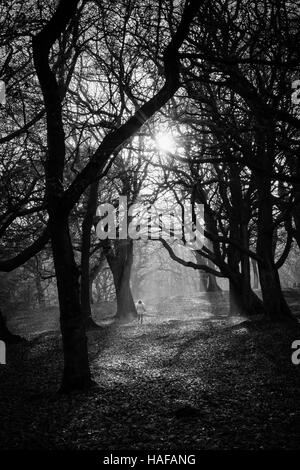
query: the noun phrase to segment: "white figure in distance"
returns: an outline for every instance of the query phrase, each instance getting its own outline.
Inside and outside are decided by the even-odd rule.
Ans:
[[[136,303],[136,308],[138,316],[138,320],[142,325],[143,321],[143,317],[146,311],[145,305],[141,299],[139,299]]]

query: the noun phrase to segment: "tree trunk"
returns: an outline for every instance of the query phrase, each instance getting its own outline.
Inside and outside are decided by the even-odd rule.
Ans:
[[[78,269],[75,262],[67,218],[51,220],[51,235],[54,263],[56,275],[60,310],[60,323],[62,336],[64,359],[64,367],[61,391],[66,392],[88,388],[92,383],[88,359],[87,340],[85,330],[85,319],[81,309],[79,294]]]
[[[240,293],[236,288],[235,283],[231,280],[229,278],[229,311],[230,315],[238,315],[243,313],[241,307],[240,303],[241,305]]]
[[[272,202],[272,191],[270,178],[263,173],[257,171],[256,179],[258,199],[257,244],[257,255],[262,259],[258,264],[260,282],[263,300],[264,305],[268,315],[273,321],[280,321],[292,319],[293,317],[282,292],[278,271],[275,265],[274,258],[273,216],[272,213],[273,209]],[[265,170],[271,173],[272,169],[272,161],[269,154],[264,154],[261,160]],[[264,152],[265,147],[261,146]],[[264,139],[262,144],[265,144]]]
[[[248,255],[237,250],[233,245],[228,248],[228,264],[229,268],[227,274],[229,281],[229,289],[230,309],[231,315],[242,315],[251,316],[256,314],[265,313],[262,302],[252,290],[251,288],[250,267]],[[247,236],[247,231],[245,226],[243,230],[232,224],[231,237],[236,239],[238,233],[241,235],[240,240],[244,247],[248,249]],[[241,274],[239,266],[241,260]]]
[[[259,272],[259,276],[264,305],[269,316],[274,321],[284,321],[293,319],[291,312],[283,295],[281,288],[279,275],[271,256],[270,249],[269,240],[265,240],[266,236],[259,236],[257,252],[263,257],[263,262],[258,264]]]
[[[294,221],[295,227],[294,234],[294,238],[300,250],[300,205],[299,203],[293,211],[292,210],[292,214]],[[298,192],[298,195],[300,195],[300,192]]]
[[[241,254],[233,245],[229,245],[227,254],[228,260],[228,264],[230,275],[228,276],[229,280],[229,306],[231,315],[236,315],[245,313],[244,310],[244,305],[242,299],[242,285],[239,285],[238,283],[230,273],[236,273],[237,277],[240,278],[239,267],[239,263]],[[239,228],[235,220],[232,216],[230,219],[230,238],[238,239],[239,233]]]
[[[90,279],[89,284],[89,288],[90,304],[92,305],[94,304],[93,291],[93,281],[94,280]]]
[[[199,271],[199,281],[200,279],[199,287],[199,291],[202,292],[207,292],[208,284],[208,273],[207,273],[203,271]]]
[[[247,311],[251,314],[257,314],[263,312],[263,308],[262,303],[260,300],[252,290],[251,285],[250,260],[248,254],[244,252],[241,252],[241,289],[244,305],[248,306]],[[249,250],[249,239],[248,226],[247,222],[242,222],[240,227],[241,237],[241,241],[243,246],[245,250]],[[257,308],[258,311],[254,310]]]
[[[222,290],[219,286],[217,282],[216,278],[213,274],[204,272],[203,271],[199,271],[200,283],[200,292],[217,292]],[[198,264],[205,264],[210,267],[211,266],[212,268],[212,264],[211,261],[207,259],[196,251],[195,253],[196,257],[196,260]]]
[[[235,279],[229,279],[229,289],[230,311],[231,315],[240,315],[251,316],[259,314],[264,314],[265,312],[264,306],[262,301],[258,297],[251,289],[250,285],[247,286],[243,281],[241,274]]]
[[[98,192],[98,181],[91,184],[89,191],[86,208],[86,213],[82,225],[82,237],[81,260],[81,277],[80,294],[81,306],[85,320],[87,330],[88,329],[95,329],[101,327],[92,319],[91,302],[91,292],[90,269],[90,259],[91,237],[91,231],[93,224],[93,219],[96,211]]]
[[[218,284],[216,278],[216,276],[210,273],[208,273],[207,285],[206,290],[208,292],[221,292],[222,290]]]
[[[112,249],[106,250],[106,256],[113,275],[114,282],[117,300],[117,308],[116,319],[120,321],[128,321],[137,317],[137,314],[134,301],[132,295],[130,284],[130,276],[133,259],[133,240],[116,240],[114,243],[116,250],[113,254]]]
[[[252,258],[251,261],[253,272],[253,289],[259,289],[259,284],[258,271],[257,262],[256,260]]]
[[[45,298],[44,291],[42,286],[41,277],[38,269],[37,272],[35,274],[35,280],[37,292],[37,298],[39,306],[43,307],[44,305],[45,307]]]

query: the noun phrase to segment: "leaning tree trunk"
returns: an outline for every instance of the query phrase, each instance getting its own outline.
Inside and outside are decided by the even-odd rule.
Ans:
[[[116,319],[120,321],[128,321],[137,317],[137,314],[131,290],[130,281],[130,277],[133,258],[133,240],[117,240],[114,242],[116,250],[114,254],[111,249],[107,250],[106,253],[107,260],[113,275],[117,301],[117,308]]]
[[[81,309],[79,294],[79,273],[75,262],[67,218],[53,220],[51,223],[51,235],[54,263],[56,275],[60,310],[60,323],[62,336],[64,359],[64,367],[61,391],[66,392],[88,388],[92,383],[88,359],[87,340],[85,330],[85,319]]]

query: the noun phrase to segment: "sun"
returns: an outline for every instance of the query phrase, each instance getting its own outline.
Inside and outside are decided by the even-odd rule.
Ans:
[[[157,134],[155,138],[156,147],[160,150],[165,152],[169,152],[173,153],[174,152],[176,148],[176,144],[174,139],[171,133],[165,132],[163,133]]]

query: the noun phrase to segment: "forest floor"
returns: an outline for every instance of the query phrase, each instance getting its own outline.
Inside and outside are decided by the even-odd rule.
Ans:
[[[220,315],[196,317],[184,311],[180,319],[175,316],[146,317],[145,324],[114,325],[88,333],[91,368],[97,386],[86,393],[77,393],[67,396],[57,394],[63,365],[60,336],[57,331],[48,331],[30,338],[29,342],[8,347],[6,366],[0,366],[0,449],[41,449],[148,450],[163,451],[217,449],[300,449],[300,366],[291,364],[292,342],[300,337],[300,326],[278,326],[259,319],[249,321]],[[296,310],[299,306],[299,298],[290,294],[288,299]]]

